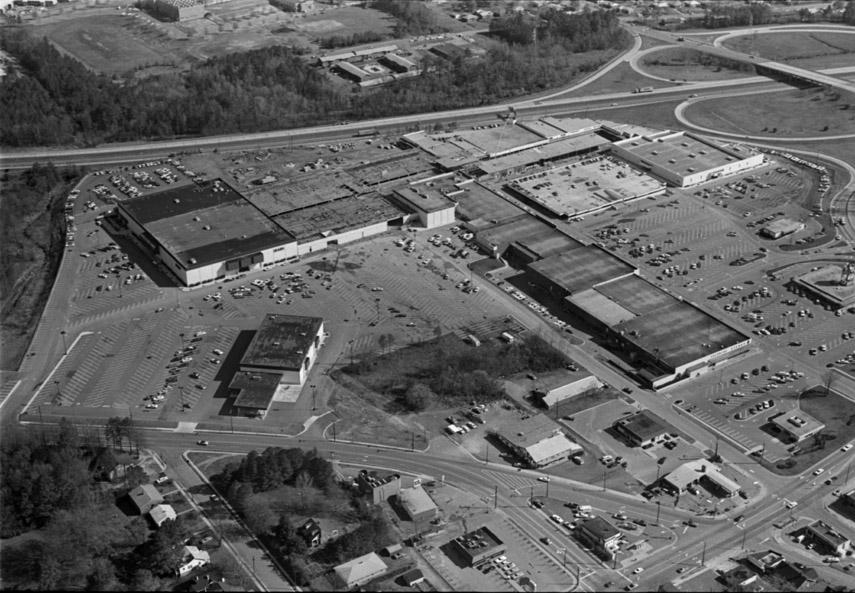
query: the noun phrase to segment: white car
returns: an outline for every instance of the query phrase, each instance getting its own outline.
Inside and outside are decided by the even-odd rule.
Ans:
[[[644,569],[643,567],[638,567],[633,570],[633,574],[637,574],[636,575],[641,573],[645,570]]]
[[[539,476],[537,479],[542,482],[549,482],[550,480],[551,479],[547,476]]]
[[[817,468],[813,473],[814,476],[818,476],[824,472],[824,469],[822,468]]]
[[[853,445],[852,443],[848,443],[841,448],[841,451],[846,452],[852,449]]]

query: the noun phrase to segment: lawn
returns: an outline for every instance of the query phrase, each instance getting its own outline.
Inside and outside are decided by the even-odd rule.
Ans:
[[[582,96],[623,92],[629,92],[636,88],[650,86],[657,88],[666,88],[677,84],[655,80],[638,73],[624,62],[595,81],[563,96]],[[616,113],[612,110],[611,117]]]
[[[125,73],[141,66],[173,60],[172,55],[158,52],[133,34],[132,29],[137,24],[135,17],[116,15],[93,15],[67,20],[42,28],[48,39],[92,70],[109,75]]]
[[[391,36],[395,23],[395,19],[389,15],[380,11],[372,9],[346,6],[302,19],[296,28],[308,34],[321,38],[336,35],[353,35],[372,32],[387,36]]]
[[[789,458],[789,463],[771,464],[767,462],[760,462],[769,470],[782,475],[794,475],[800,473],[839,449],[843,445],[855,438],[855,405],[852,401],[834,393],[827,395],[824,387],[817,386],[804,391],[799,397],[800,409],[826,425],[820,433],[831,437],[821,446],[817,446],[817,439],[809,438],[800,444],[802,450],[796,455]],[[793,461],[794,465],[787,467]]]
[[[787,62],[797,66],[816,68],[828,68],[852,65],[855,60],[855,34],[842,32],[778,32],[753,36],[746,35],[726,40],[724,46],[731,49],[773,60]]]
[[[695,102],[684,111],[684,116],[694,124],[730,133],[786,138],[824,136],[855,133],[855,99],[842,96],[836,92],[813,88],[735,97],[709,99]]]
[[[676,80],[706,81],[717,80],[729,80],[741,77],[748,77],[756,75],[752,66],[718,58],[692,48],[668,48],[646,54],[640,61],[640,66],[651,75]]]

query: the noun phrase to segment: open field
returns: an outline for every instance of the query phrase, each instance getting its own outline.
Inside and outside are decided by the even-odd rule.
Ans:
[[[563,96],[571,97],[624,92],[629,92],[636,88],[650,86],[657,88],[664,88],[677,85],[676,84],[652,79],[638,73],[627,63],[623,63],[595,81]],[[607,119],[614,116],[615,111],[608,116],[601,116]]]
[[[754,36],[748,34],[726,40],[723,45],[733,50],[756,55],[772,60],[785,62],[807,68],[831,68],[851,65],[855,59],[855,34],[842,32],[789,32],[767,33]]]
[[[339,35],[349,36],[371,32],[391,36],[396,19],[385,13],[374,9],[345,6],[335,10],[308,16],[295,24],[294,28],[314,38],[321,38]]]
[[[147,23],[145,15],[126,16],[114,13],[95,13],[60,19],[34,27],[34,34],[45,36],[64,53],[71,55],[91,70],[108,75],[117,75],[155,64],[165,64],[176,65],[182,62],[186,57],[165,34]]]
[[[752,95],[696,101],[685,110],[684,115],[691,122],[701,126],[732,133],[788,138],[797,137],[816,137],[855,133],[855,101],[844,96],[818,89],[804,89],[775,93],[765,93],[759,97]]]
[[[735,78],[755,76],[753,68],[748,65],[744,70],[727,64],[721,65],[724,61],[694,49],[678,47],[679,48],[667,48],[645,55],[640,62],[640,66],[648,73],[655,76],[676,80],[706,81],[715,80],[731,80]]]

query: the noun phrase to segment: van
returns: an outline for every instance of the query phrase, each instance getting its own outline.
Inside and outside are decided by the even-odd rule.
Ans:
[[[590,505],[579,505],[577,508],[578,512],[583,513],[590,513],[594,510],[593,509]]]

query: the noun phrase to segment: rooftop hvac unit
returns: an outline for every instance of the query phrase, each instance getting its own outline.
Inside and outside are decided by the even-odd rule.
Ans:
[[[174,197],[173,202],[177,204],[180,203],[180,199],[179,198],[175,198]]]
[[[211,226],[209,225],[203,225],[203,230],[211,230]]]

